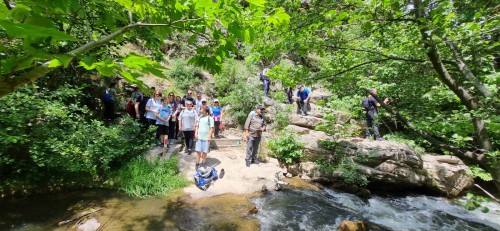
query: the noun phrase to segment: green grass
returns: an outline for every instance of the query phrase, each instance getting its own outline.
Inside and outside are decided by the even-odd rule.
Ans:
[[[182,188],[188,185],[189,181],[179,174],[177,167],[178,160],[176,156],[172,156],[168,161],[160,161],[159,159],[152,161],[145,160],[144,158],[140,157],[134,159],[127,165],[120,169],[118,175],[119,189],[123,190],[127,194],[131,196],[136,196],[143,197],[153,195],[166,195],[176,189]]]

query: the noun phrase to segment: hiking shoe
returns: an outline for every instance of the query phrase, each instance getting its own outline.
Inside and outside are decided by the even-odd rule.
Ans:
[[[222,168],[219,175],[219,179],[222,179],[223,178],[225,174],[225,170],[223,169]]]
[[[192,150],[190,149],[188,149],[188,154],[189,156],[192,152]]]
[[[377,138],[376,141],[384,141],[384,139],[380,137],[381,138]]]
[[[246,162],[246,167],[250,167],[250,161],[248,160],[244,161]]]
[[[198,164],[197,162],[195,165],[195,170],[199,170],[198,169],[200,166],[199,162]]]
[[[261,162],[259,160],[255,159],[254,159],[250,162],[253,164],[258,164]]]

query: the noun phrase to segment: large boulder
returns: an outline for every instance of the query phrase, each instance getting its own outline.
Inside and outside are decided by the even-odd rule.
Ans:
[[[306,128],[314,129],[317,126],[325,122],[326,121],[320,118],[309,116],[305,116],[294,114],[290,116],[290,124],[295,125]]]
[[[419,154],[411,147],[407,145],[394,142],[382,141],[370,141],[360,138],[347,139],[339,140],[333,159],[337,155],[343,154],[351,157],[358,165],[358,171],[368,176],[370,182],[369,187],[373,188],[386,189],[393,186],[400,190],[408,190],[418,188],[433,193],[437,192],[443,195],[450,196],[456,196],[465,189],[469,188],[473,183],[473,178],[467,174],[468,167],[457,157],[427,154]],[[324,180],[338,181],[342,174],[336,173],[326,175],[318,170],[319,169],[314,161],[331,153],[320,146],[314,147],[313,143],[306,137],[316,135],[319,140],[326,138],[314,132],[309,131],[308,135],[304,135],[300,141],[309,141],[306,145],[306,150],[314,151],[310,162],[295,166],[289,172],[306,175],[314,180],[326,181]],[[317,150],[324,150],[323,154]]]
[[[405,188],[412,188],[424,186],[426,181],[426,175],[422,168],[423,162],[419,154],[412,148],[407,145],[394,142],[383,141],[377,142],[371,142],[363,139],[347,140],[340,140],[336,152],[343,153],[354,157],[355,161],[360,165],[359,171],[369,176],[372,183],[392,184],[396,184],[400,187]]]
[[[299,142],[304,143],[304,153],[306,157],[307,160],[311,161],[315,161],[331,154],[333,152],[332,151],[325,149],[320,143],[321,140],[328,140],[332,139],[325,133],[320,131],[308,130],[310,131],[306,134],[301,136],[298,140]]]
[[[473,184],[473,177],[467,174],[468,168],[458,157],[428,154],[422,155],[424,169],[428,172],[429,176],[428,187],[437,187],[437,190],[443,194],[450,196],[456,196],[465,189],[470,188]]]
[[[318,88],[311,91],[311,93],[312,95],[310,103],[317,104],[317,102],[321,100],[326,101],[332,96],[332,92],[331,94],[328,90],[322,88]]]

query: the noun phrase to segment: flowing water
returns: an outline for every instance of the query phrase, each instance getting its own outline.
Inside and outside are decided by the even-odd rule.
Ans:
[[[371,230],[500,230],[500,205],[491,203],[487,206],[491,208],[489,213],[467,211],[443,198],[426,196],[384,197],[374,197],[364,200],[352,195],[331,190],[290,189],[277,192],[270,192],[263,195],[225,195],[196,200],[192,200],[182,195],[168,197],[130,198],[123,194],[107,190],[87,190],[21,198],[0,200],[0,230],[76,230],[75,221],[59,227],[58,222],[72,218],[80,211],[90,208],[104,208],[94,215],[101,225],[101,230],[307,230],[335,230],[342,220],[363,220],[368,223]]]

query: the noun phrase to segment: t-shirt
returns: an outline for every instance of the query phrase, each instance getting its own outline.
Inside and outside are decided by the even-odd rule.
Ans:
[[[189,110],[185,109],[180,113],[179,118],[180,119],[182,123],[182,128],[180,128],[184,131],[194,131],[194,128],[195,122],[197,119],[197,114],[195,110],[193,109]]]
[[[195,104],[196,106],[196,110],[199,115],[200,111],[202,104],[201,99],[197,99]]]
[[[210,128],[214,127],[214,122],[213,118],[207,115],[207,116],[204,117],[200,117],[198,121],[198,138],[201,140],[208,140],[208,136],[210,129]]]
[[[192,105],[196,105],[196,100],[194,98],[190,97],[188,97],[184,96],[181,100],[182,107],[183,105],[185,108],[186,101],[190,101],[194,104]]]
[[[300,97],[302,99],[300,100],[304,100],[307,99],[308,95],[309,97],[310,91],[308,88],[304,88],[304,89],[301,93],[300,89],[299,92],[298,90],[296,96]]]
[[[221,117],[220,117],[222,109],[222,107],[218,106],[220,107],[216,107],[215,106],[211,107],[211,110],[213,115],[215,119],[215,121],[221,121]]]
[[[135,102],[139,102],[140,103],[143,98],[143,96],[142,92],[134,92],[131,94],[132,102],[137,103]]]
[[[159,112],[160,118],[165,119],[166,119],[172,114],[172,110],[170,106],[169,105],[165,106],[162,105],[159,109]],[[168,121],[166,122],[162,122],[161,120],[157,119],[156,124],[159,125],[164,125],[168,126],[169,125]]]
[[[150,110],[160,110],[158,109],[162,106],[161,101],[162,100],[154,100],[154,98],[150,98],[145,106],[150,108]],[[147,110],[145,117],[149,119],[155,119],[156,121],[156,116],[154,112],[148,111]]]

